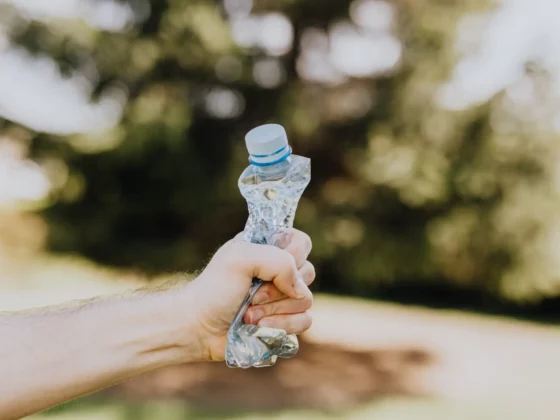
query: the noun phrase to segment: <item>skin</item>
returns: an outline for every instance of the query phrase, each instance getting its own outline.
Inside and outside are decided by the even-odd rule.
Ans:
[[[127,378],[166,366],[199,361],[224,361],[227,330],[249,288],[252,278],[257,277],[267,282],[256,295],[245,317],[247,323],[284,329],[289,333],[301,334],[311,326],[312,295],[308,287],[315,278],[314,268],[307,260],[312,243],[304,232],[291,230],[289,244],[284,250],[270,246],[246,243],[238,236],[220,248],[202,273],[192,282],[163,290],[141,291],[125,296],[87,301],[33,311],[0,314],[0,418],[4,420],[17,419],[69,400],[110,386]]]

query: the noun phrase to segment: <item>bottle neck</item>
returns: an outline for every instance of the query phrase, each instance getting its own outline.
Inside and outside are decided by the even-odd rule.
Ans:
[[[255,172],[259,175],[264,178],[275,178],[284,176],[286,174],[292,163],[292,157],[290,156],[284,160],[280,162],[276,163],[272,165],[260,166],[253,165]]]

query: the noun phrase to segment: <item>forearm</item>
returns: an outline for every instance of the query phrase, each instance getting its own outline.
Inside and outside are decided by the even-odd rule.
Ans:
[[[176,289],[164,292],[137,295],[126,298],[104,300],[70,308],[56,308],[38,313],[9,314],[0,316],[0,419],[18,418],[73,398],[104,388],[131,376],[172,364],[188,362],[200,357],[199,344],[196,339],[195,322],[188,320],[189,314],[188,301],[176,302],[182,295]],[[176,309],[182,305],[182,313]]]

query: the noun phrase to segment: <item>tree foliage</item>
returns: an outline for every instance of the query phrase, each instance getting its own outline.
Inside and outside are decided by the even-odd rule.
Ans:
[[[504,106],[504,93],[462,111],[447,110],[434,99],[442,84],[450,78],[459,57],[454,49],[457,25],[469,13],[485,10],[486,2],[401,0],[393,3],[376,2],[379,13],[393,13],[393,21],[360,25],[359,2],[314,0],[256,1],[249,13],[245,0],[224,2],[168,0],[150,2],[147,16],[141,2],[131,2],[139,20],[125,31],[107,32],[80,23],[32,21],[12,33],[12,40],[34,54],[45,54],[55,59],[62,74],[94,67],[92,101],[96,101],[115,90],[128,95],[122,117],[116,126],[97,132],[61,135],[33,132],[30,151],[37,161],[61,160],[70,175],[52,191],[48,206],[42,212],[50,226],[50,248],[55,251],[80,252],[103,263],[139,267],[152,271],[197,269],[221,243],[243,228],[246,206],[235,185],[247,159],[242,136],[252,127],[269,121],[285,125],[295,152],[312,158],[313,180],[300,205],[295,224],[314,238],[313,256],[323,288],[340,292],[366,294],[386,285],[437,283],[458,285],[514,299],[536,299],[557,294],[559,273],[547,243],[554,240],[558,202],[554,186],[557,135],[550,129],[537,129]],[[369,46],[379,45],[380,51],[400,55],[391,66],[362,70],[373,53]],[[381,32],[378,44],[360,44],[359,34]],[[526,75],[536,82],[547,78],[540,70],[527,66]],[[321,57],[339,59],[333,71]],[[335,35],[356,40],[338,46]],[[358,60],[350,48],[358,48],[363,60]],[[282,44],[282,33],[294,42]]]

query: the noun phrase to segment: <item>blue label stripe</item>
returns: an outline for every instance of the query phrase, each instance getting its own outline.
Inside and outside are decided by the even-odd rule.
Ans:
[[[285,155],[276,160],[271,162],[263,163],[256,162],[252,159],[250,158],[255,156],[257,155],[252,155],[249,159],[250,164],[261,167],[274,165],[280,163],[284,161],[290,157],[292,153],[292,150],[289,146],[288,149]],[[277,154],[278,152],[275,153],[267,156],[271,156]],[[286,148],[282,149],[283,150]]]
[[[271,154],[261,155],[251,154],[252,157],[259,158],[264,158],[268,157],[273,156],[280,153],[290,147],[287,145],[285,146]]]

